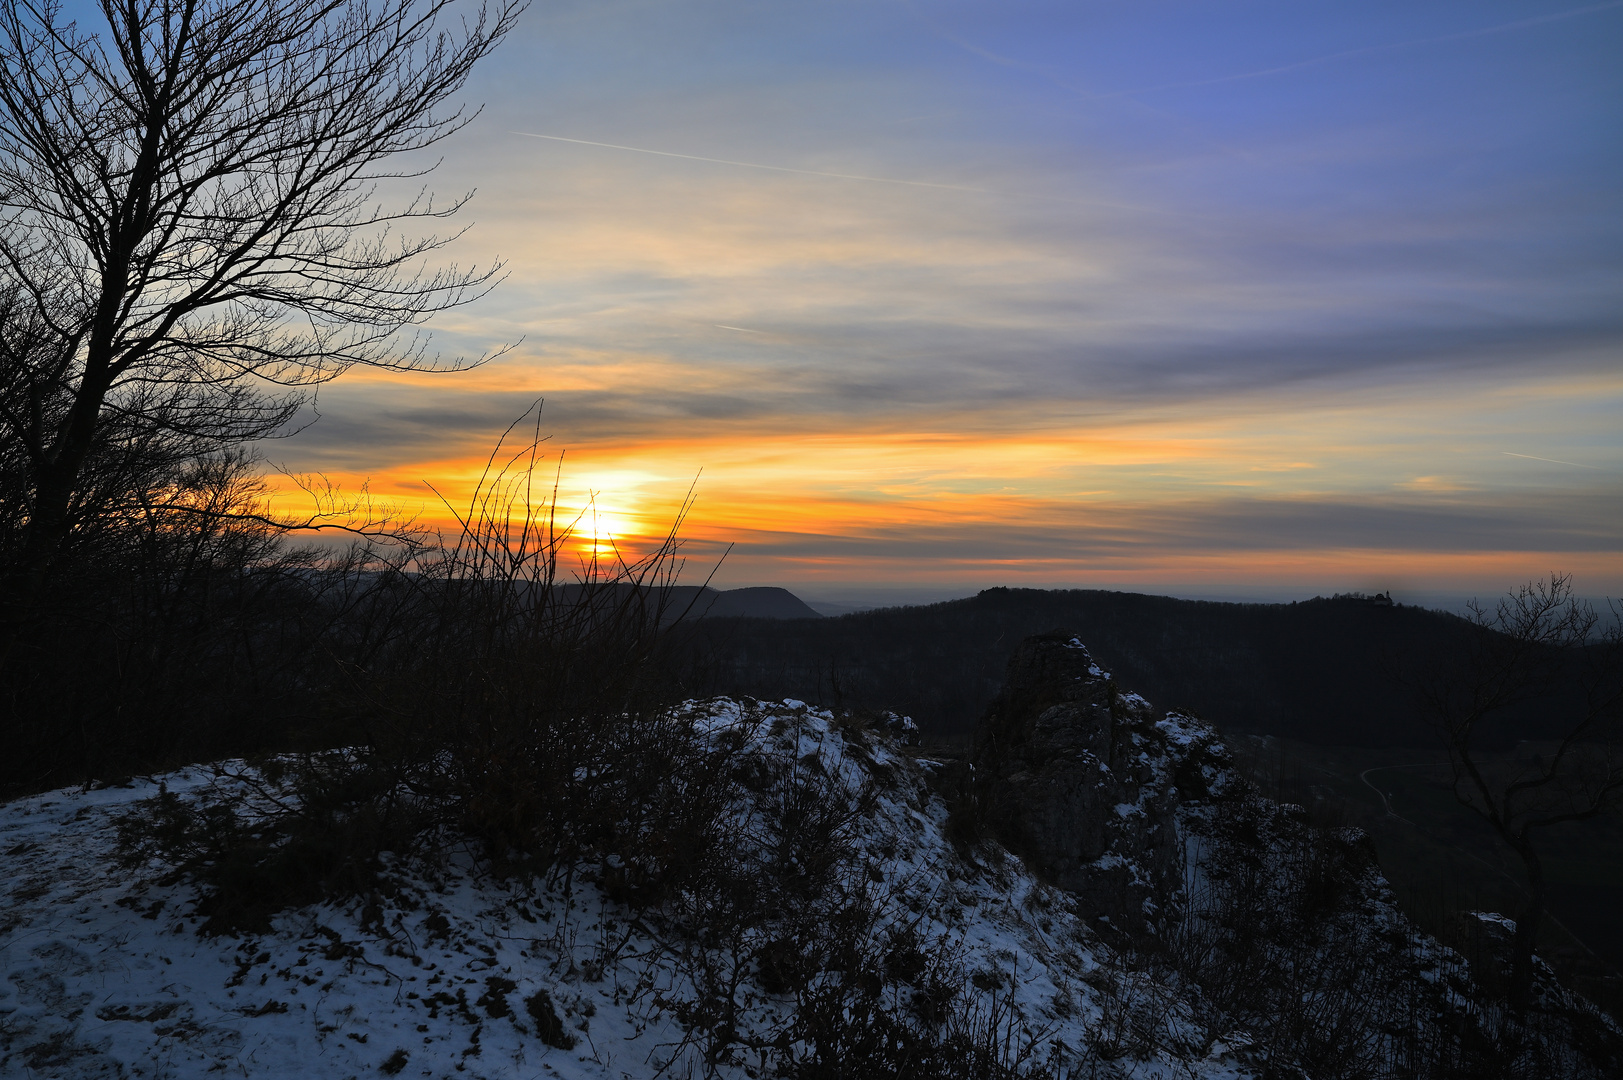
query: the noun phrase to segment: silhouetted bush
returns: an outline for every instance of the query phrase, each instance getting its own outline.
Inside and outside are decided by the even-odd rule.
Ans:
[[[725,751],[704,746],[668,708],[682,688],[662,663],[671,614],[660,603],[676,565],[676,534],[641,559],[589,557],[566,576],[574,536],[550,499],[535,496],[535,440],[503,463],[500,443],[453,534],[435,543],[366,551],[345,564],[309,568],[303,579],[343,592],[343,610],[319,627],[326,658],[320,679],[303,683],[325,724],[328,750],[258,759],[214,787],[199,805],[163,795],[125,820],[124,842],[132,862],[156,857],[204,883],[211,929],[255,924],[279,907],[369,889],[382,852],[427,853],[446,837],[474,841],[496,870],[540,872],[596,854],[622,852],[637,868],[628,890],[655,899],[712,844]],[[301,598],[319,608],[322,593],[313,586]]]
[[[211,788],[182,797],[166,789],[120,820],[120,846],[126,868],[139,869],[158,861],[167,880],[191,879],[204,886],[195,912],[205,918],[203,933],[266,931],[271,916],[285,908],[313,903],[334,895],[362,895],[390,885],[379,873],[383,852],[418,852],[434,823],[434,807],[412,794],[375,762],[366,762],[366,751],[334,751],[271,758],[251,768],[216,767]]]

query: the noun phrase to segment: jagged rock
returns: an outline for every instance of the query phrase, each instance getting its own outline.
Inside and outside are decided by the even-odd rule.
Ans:
[[[917,746],[920,741],[920,730],[912,717],[898,714],[893,711],[885,711],[880,718],[879,726],[904,746]]]
[[[1464,956],[1473,977],[1484,992],[1495,998],[1502,998],[1509,992],[1513,962],[1515,921],[1500,914],[1481,911],[1458,912],[1455,918],[1455,947]]]
[[[1233,781],[1231,763],[1215,731],[1196,719],[1175,713],[1156,723],[1144,698],[1121,690],[1072,632],[1057,630],[1025,639],[1011,658],[1003,690],[989,707],[976,736],[977,793],[986,816],[1000,838],[1058,886],[1074,894],[1120,929],[1139,932],[1157,925],[1167,900],[1179,893],[1184,863],[1178,840],[1177,816],[1180,805],[1213,797]]]

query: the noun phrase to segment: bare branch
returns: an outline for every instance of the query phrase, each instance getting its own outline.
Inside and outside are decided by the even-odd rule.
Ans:
[[[1522,859],[1527,875],[1529,905],[1517,918],[1512,1003],[1524,1008],[1531,983],[1532,948],[1543,913],[1543,872],[1534,833],[1561,823],[1593,819],[1615,804],[1623,792],[1623,636],[1615,623],[1597,637],[1598,611],[1574,594],[1571,575],[1553,572],[1548,578],[1524,584],[1490,609],[1474,601],[1469,608],[1473,633],[1461,655],[1437,661],[1413,685],[1437,725],[1453,767],[1455,796],[1489,823],[1501,840]],[[1483,753],[1490,723],[1513,708],[1540,715],[1554,749],[1508,765],[1492,761]]]
[[[105,26],[91,34],[66,21],[56,2],[0,0],[0,350],[8,382],[26,390],[0,407],[2,433],[30,447],[34,491],[31,527],[46,547],[60,545],[87,455],[109,417],[161,427],[175,418],[141,411],[151,387],[217,389],[213,427],[221,443],[264,437],[286,423],[299,392],[358,364],[418,370],[458,370],[484,361],[432,357],[417,328],[433,314],[473,302],[497,283],[502,267],[433,267],[430,262],[461,233],[413,235],[410,229],[454,216],[468,196],[439,205],[426,190],[393,209],[377,205],[377,184],[425,172],[390,163],[454,134],[478,115],[453,104],[474,66],[510,31],[524,0],[496,0],[455,21],[459,0],[100,0]],[[52,398],[51,408],[26,409],[27,393]]]

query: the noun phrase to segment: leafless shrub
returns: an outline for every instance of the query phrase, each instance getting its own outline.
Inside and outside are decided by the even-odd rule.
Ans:
[[[205,880],[216,926],[320,894],[366,888],[381,851],[429,852],[436,836],[453,835],[477,843],[497,871],[541,872],[612,854],[632,871],[621,883],[626,898],[649,902],[684,876],[714,841],[727,750],[693,739],[690,725],[666,708],[681,689],[661,667],[668,589],[678,566],[675,527],[654,550],[637,558],[593,554],[572,566],[573,521],[559,520],[555,489],[536,489],[539,434],[515,448],[499,443],[452,535],[385,550],[367,549],[352,563],[310,569],[310,580],[340,583],[349,599],[323,640],[332,659],[318,693],[328,730],[346,749],[261,762],[255,775],[277,791],[245,780],[198,810],[173,797],[159,800],[126,823],[126,846],[135,858],[157,856]]]

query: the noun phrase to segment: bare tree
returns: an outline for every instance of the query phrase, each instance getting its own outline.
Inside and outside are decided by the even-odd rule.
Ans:
[[[455,20],[454,0],[99,0],[105,25],[93,32],[65,20],[55,0],[0,0],[0,432],[24,477],[8,486],[23,537],[18,565],[39,568],[61,550],[84,515],[87,466],[109,431],[173,437],[189,447],[229,445],[271,434],[289,421],[307,390],[356,364],[418,369],[465,366],[431,357],[417,328],[429,316],[481,296],[500,269],[431,266],[433,256],[456,236],[410,235],[411,227],[454,215],[467,197],[439,203],[425,190],[391,208],[379,202],[379,186],[422,176],[433,166],[395,164],[455,132],[472,118],[453,102],[477,62],[510,31],[524,0],[499,0]]]
[[[1602,629],[1597,609],[1574,595],[1570,574],[1552,573],[1548,579],[1524,584],[1490,610],[1473,600],[1469,618],[1475,630],[1462,654],[1435,665],[1415,683],[1444,740],[1453,769],[1453,787],[1458,800],[1483,818],[1524,863],[1527,900],[1514,930],[1510,1001],[1521,1012],[1529,1002],[1533,972],[1533,949],[1545,908],[1544,874],[1537,843],[1539,830],[1600,815],[1623,793],[1623,635],[1616,620]],[[1543,753],[1506,757],[1487,753],[1488,728],[1508,713],[1536,714],[1552,745]]]

